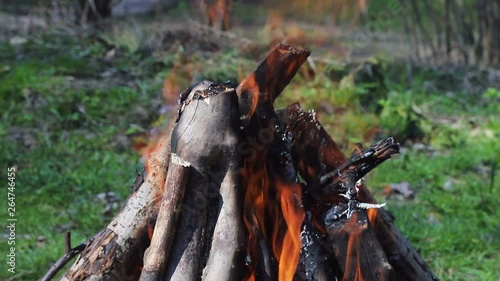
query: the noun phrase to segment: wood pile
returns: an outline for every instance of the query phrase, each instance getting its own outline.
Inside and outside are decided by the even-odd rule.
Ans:
[[[280,110],[274,110],[273,103],[309,56],[309,52],[278,44],[255,71],[235,87],[227,83],[201,82],[181,95],[178,117],[163,134],[148,157],[146,171],[139,177],[129,198],[113,221],[90,241],[76,248],[68,247],[68,252],[42,280],[49,280],[72,255],[81,254],[61,280],[306,280],[437,280],[420,256],[399,231],[391,214],[378,204],[363,182],[364,175],[399,151],[399,145],[391,138],[385,139],[365,149],[360,148],[349,157],[345,156],[315,117],[314,112],[304,111],[297,103]]]

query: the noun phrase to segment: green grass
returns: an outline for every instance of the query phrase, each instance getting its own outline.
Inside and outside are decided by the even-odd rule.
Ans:
[[[37,280],[64,252],[64,233],[71,229],[73,245],[77,245],[103,228],[116,212],[104,214],[105,205],[94,198],[97,193],[114,190],[123,201],[127,196],[136,171],[140,167],[140,155],[131,148],[136,138],[144,138],[143,133],[163,120],[158,113],[162,103],[161,88],[166,76],[172,77],[182,91],[194,77],[194,73],[213,80],[237,79],[249,72],[258,62],[242,58],[238,50],[222,50],[208,57],[175,45],[169,50],[146,48],[133,34],[96,36],[85,34],[77,38],[62,34],[47,33],[30,39],[23,45],[14,47],[5,43],[0,43],[0,161],[3,175],[7,174],[7,167],[16,166],[17,264],[16,275],[7,274],[7,264],[0,263],[0,280]],[[299,74],[278,101],[278,108],[298,100],[306,109],[316,109],[318,117],[337,142],[348,152],[357,141],[367,145],[384,136],[393,135],[402,140],[415,137],[437,150],[432,154],[415,150],[409,142],[404,143],[406,148],[400,157],[383,164],[367,177],[367,183],[381,200],[382,189],[386,184],[407,181],[418,191],[416,198],[409,201],[387,200],[388,208],[396,216],[398,226],[442,280],[496,280],[500,273],[496,264],[500,257],[500,220],[499,207],[500,189],[498,175],[493,181],[500,159],[498,108],[499,90],[492,88],[475,95],[455,89],[444,88],[448,82],[446,73],[418,68],[410,78],[396,62],[382,61],[386,89],[375,96],[368,96],[381,89],[376,85],[332,78],[326,65],[311,82]],[[447,190],[442,187],[447,180],[452,180],[452,188]],[[7,253],[7,243],[0,243],[0,253]],[[452,123],[437,122],[444,117],[451,119]],[[6,208],[1,208],[0,217],[6,218]],[[416,136],[410,135],[415,130],[420,133]],[[342,76],[349,72],[341,68]],[[429,82],[435,87],[428,91]],[[6,188],[1,192],[6,199]],[[378,110],[374,103],[382,105]]]
[[[388,161],[373,171],[368,177],[367,182],[377,194],[381,196],[384,185],[408,181],[417,193],[416,199],[402,202],[388,199],[388,208],[395,216],[399,227],[442,280],[497,280],[500,272],[496,263],[500,257],[500,186],[498,178],[498,169],[500,145],[499,115],[497,105],[499,91],[491,88],[485,90],[482,94],[467,92],[460,89],[437,85],[434,91],[423,90],[423,82],[440,83],[442,73],[430,73],[425,70],[417,74],[410,85],[388,81],[390,91],[381,114],[381,123],[387,132],[402,136],[407,136],[401,129],[405,128],[405,123],[412,121],[422,134],[422,139],[434,148],[435,152],[423,152],[411,148],[404,151],[399,158]],[[450,123],[437,122],[439,118],[448,118]],[[451,188],[443,188],[447,181],[452,183]]]
[[[132,125],[148,127],[159,116],[153,105],[162,99],[158,94],[159,85],[153,81],[150,86],[141,88],[111,83],[99,78],[99,73],[106,71],[106,62],[102,62],[103,45],[88,37],[73,39],[50,36],[28,43],[17,50],[10,50],[12,56],[22,58],[5,62],[9,69],[0,75],[0,111],[2,115],[0,151],[3,175],[7,175],[7,167],[16,166],[16,215],[18,219],[16,233],[17,274],[14,280],[37,280],[64,251],[64,233],[71,229],[74,245],[79,244],[95,234],[112,218],[112,214],[102,215],[105,205],[96,200],[95,195],[107,191],[114,191],[123,200],[128,194],[130,185],[134,179],[134,170],[139,167],[139,154],[131,150],[131,139],[124,134]],[[0,263],[0,279],[5,280],[12,277],[7,271],[6,263]],[[127,67],[133,70],[134,64],[131,54],[124,53],[124,57],[129,61]],[[145,83],[153,78],[142,73],[140,79]],[[7,243],[2,243],[0,248],[3,253],[7,252]],[[1,217],[6,218],[6,208],[1,208]],[[117,58],[116,64],[123,63],[122,58]],[[79,78],[88,83],[76,83]],[[1,192],[6,199],[6,188]],[[4,43],[1,48],[9,49]]]
[[[388,209],[397,217],[397,224],[410,240],[421,252],[427,262],[443,280],[496,280],[500,273],[495,264],[500,257],[500,243],[499,238],[500,224],[498,207],[500,190],[498,182],[492,182],[490,173],[478,172],[479,167],[491,168],[493,161],[498,161],[497,152],[499,148],[498,143],[493,140],[482,142],[471,140],[459,148],[449,150],[445,154],[432,156],[421,152],[409,151],[405,153],[398,159],[392,160],[376,169],[368,178],[368,184],[377,190],[381,190],[384,184],[408,181],[416,190],[418,194],[416,199],[408,202],[388,201]],[[442,188],[447,180],[452,180],[452,186],[449,190]]]

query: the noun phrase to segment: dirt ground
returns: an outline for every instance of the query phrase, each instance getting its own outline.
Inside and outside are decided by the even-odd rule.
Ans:
[[[236,47],[247,44],[267,45],[268,47],[280,42],[286,43],[310,49],[315,57],[325,56],[334,58],[347,63],[361,61],[374,55],[382,56],[392,59],[406,59],[411,51],[410,47],[404,37],[392,31],[380,32],[373,32],[366,28],[343,26],[334,27],[332,23],[328,18],[315,22],[297,18],[283,16],[278,13],[261,9],[256,9],[252,19],[240,19],[238,15],[245,12],[246,7],[236,6],[233,15],[233,29],[229,32],[215,32],[202,23],[203,19],[199,11],[191,7],[180,10],[176,9],[152,16],[147,15],[116,17],[105,21],[100,27],[106,32],[117,33],[127,29],[137,33],[141,33],[146,37],[153,34],[165,33],[169,31],[184,30],[202,36],[214,36],[214,39]],[[52,10],[49,16],[46,10],[38,7],[23,10],[22,14],[16,14],[0,11],[0,41],[10,41],[15,43],[27,36],[40,33],[45,30],[55,30],[77,34],[82,31],[91,31],[93,27],[79,27],[74,25],[74,14],[70,9],[64,8]]]

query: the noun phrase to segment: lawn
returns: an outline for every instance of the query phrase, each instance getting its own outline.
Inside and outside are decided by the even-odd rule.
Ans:
[[[7,169],[15,166],[16,274],[9,273],[5,262],[0,263],[0,280],[37,280],[65,252],[64,233],[71,231],[74,246],[85,241],[107,225],[129,193],[137,171],[142,168],[141,151],[160,126],[175,115],[177,94],[194,81],[203,78],[236,82],[252,70],[265,55],[266,47],[246,49],[229,40],[214,43],[210,38],[192,36],[186,31],[157,30],[159,36],[123,29],[96,33],[53,30],[0,43],[0,155],[3,203],[7,201]],[[497,264],[500,259],[500,181],[496,175],[500,161],[500,88],[496,84],[480,83],[484,71],[466,68],[450,68],[410,64],[405,61],[374,55],[367,64],[381,74],[364,79],[349,74],[351,69],[364,64],[356,59],[347,64],[312,44],[313,56],[323,55],[312,78],[304,71],[296,77],[277,103],[279,108],[298,101],[307,109],[316,109],[319,120],[348,154],[357,142],[367,146],[386,136],[395,136],[403,145],[400,156],[381,165],[367,176],[367,184],[394,215],[398,226],[442,280],[497,280],[500,270]],[[386,185],[408,181],[417,194],[413,199],[400,200],[395,196],[385,198],[383,191]],[[2,204],[0,216],[4,221],[8,215],[6,205]],[[1,242],[0,253],[8,253],[9,244]],[[6,241],[10,232],[4,228],[2,241]],[[97,195],[105,192],[114,192],[106,198]]]

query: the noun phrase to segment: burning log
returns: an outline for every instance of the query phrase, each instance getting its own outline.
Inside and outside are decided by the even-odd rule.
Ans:
[[[343,164],[335,170],[319,177],[319,182],[325,186],[308,191],[312,193],[319,192],[330,195],[335,201],[331,205],[319,207],[320,211],[315,210],[316,204],[309,206],[311,212],[315,214],[313,218],[323,233],[316,235],[316,239],[322,241],[321,244],[334,258],[327,261],[323,260],[323,264],[330,262],[330,266],[324,264],[325,269],[332,268],[335,272],[324,270],[317,272],[319,268],[312,267],[313,271],[309,273],[321,276],[329,273],[342,280],[392,280],[392,269],[368,221],[365,209],[382,207],[382,205],[364,203],[357,200],[357,193],[363,176],[377,165],[386,160],[393,154],[398,152],[398,145],[390,138],[376,144],[368,149],[356,153]],[[308,120],[314,130],[318,130],[317,124]],[[317,277],[305,279],[308,280],[317,280]],[[332,278],[326,278],[322,277],[323,280],[331,280]],[[303,247],[303,251],[307,251],[307,247]],[[326,237],[323,241],[321,236]],[[312,172],[311,168],[307,172]]]
[[[386,204],[371,204],[358,201],[357,193],[362,183],[363,176],[377,165],[390,158],[391,155],[399,152],[399,146],[390,137],[364,150],[356,152],[343,164],[335,170],[321,177],[320,182],[325,183],[329,181],[325,188],[331,192],[343,198],[345,202],[341,201],[327,211],[324,218],[324,224],[327,232],[329,243],[332,247],[337,261],[342,270],[342,279],[347,280],[393,280],[393,271],[381,246],[372,230],[366,214],[366,209],[377,210]]]
[[[334,256],[334,261],[330,260],[330,266],[325,258],[306,262],[305,266],[312,264],[311,269],[305,268],[305,272],[315,277],[305,280],[331,280],[333,277],[323,277],[329,274],[343,280],[392,280],[392,270],[383,250],[370,227],[365,209],[382,207],[384,205],[370,204],[358,202],[357,193],[362,177],[370,170],[380,163],[388,159],[390,155],[398,152],[398,145],[393,142],[392,137],[355,154],[337,169],[321,177],[320,181],[324,182],[331,178],[335,178],[325,186],[326,193],[334,193],[337,198],[336,203],[330,207],[319,217],[316,211],[316,223],[321,225],[321,229],[326,232],[327,239],[320,244]],[[307,259],[311,260],[311,256],[315,257],[319,251],[317,245],[309,256],[305,255]],[[321,240],[320,234],[313,236],[309,234],[307,241]],[[314,233],[314,228],[310,225],[308,233]],[[302,251],[308,253],[308,248],[303,246]]]
[[[276,113],[273,102],[308,58],[309,52],[279,44],[254,71],[236,89],[229,85],[203,81],[181,95],[179,114],[174,127],[163,135],[148,161],[147,174],[143,183],[139,183],[120,212],[110,225],[87,244],[80,257],[66,274],[63,280],[207,280],[270,280],[432,280],[436,279],[417,253],[397,229],[390,214],[378,204],[361,180],[364,175],[398,151],[398,146],[390,137],[347,158],[340,150],[311,112],[304,112],[297,104]]]
[[[354,212],[350,218],[341,220],[335,219],[327,222],[327,228],[328,240],[341,271],[336,274],[343,280],[394,280],[393,271],[381,246],[372,230],[365,210],[360,210]]]
[[[336,170],[349,160],[346,157],[316,119],[314,112],[304,112],[299,105],[295,104],[280,113],[281,117],[286,120],[288,128],[294,137],[292,149],[292,158],[301,176],[308,183],[306,197],[317,206],[311,210],[317,216],[330,206],[337,207],[341,200],[335,193],[329,192],[333,188],[325,188],[331,182],[322,180],[327,175]],[[394,280],[437,280],[418,253],[400,232],[394,224],[394,217],[384,209],[368,209],[368,215],[369,221],[394,271]],[[357,201],[375,204],[376,200],[364,184],[359,184],[357,194]]]
[[[239,97],[240,113],[244,118],[242,122],[244,144],[244,165],[242,170],[243,182],[246,190],[244,210],[244,220],[249,234],[248,251],[251,270],[249,279],[268,280],[291,280],[295,273],[300,251],[300,229],[304,216],[301,200],[301,188],[298,182],[297,174],[291,160],[290,152],[282,131],[278,129],[280,125],[273,106],[274,101],[293,77],[310,53],[280,44],[268,54],[266,58],[253,73],[243,80],[236,90]]]
[[[274,109],[272,106],[275,100],[295,75],[301,66],[307,59],[310,54],[309,51],[300,50],[283,44],[278,44],[267,56],[265,60],[260,63],[256,70],[242,81],[236,89],[239,98],[240,114],[247,117],[251,117],[256,110],[257,118],[264,119],[270,114],[274,114]]]

